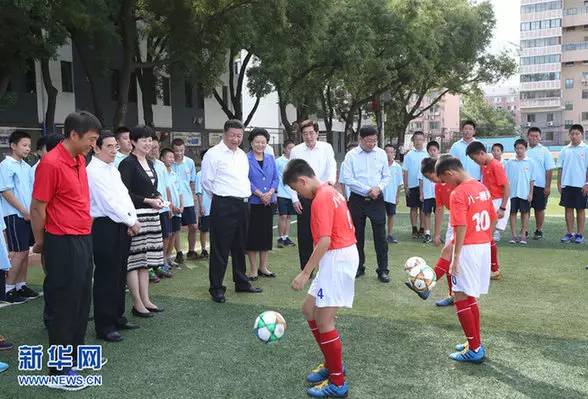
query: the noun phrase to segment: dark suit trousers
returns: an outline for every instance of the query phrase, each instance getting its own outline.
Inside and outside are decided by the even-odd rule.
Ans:
[[[300,268],[303,270],[313,251],[313,241],[310,222],[311,214],[311,206],[312,202],[306,199],[300,197],[299,199],[303,208],[302,213],[297,216],[297,232],[298,248],[300,264]]]

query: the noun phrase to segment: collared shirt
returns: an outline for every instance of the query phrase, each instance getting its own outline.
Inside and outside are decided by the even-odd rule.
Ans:
[[[387,158],[385,151],[380,148],[376,147],[371,151],[367,152],[359,146],[348,152],[342,165],[342,173],[345,185],[350,187],[350,191],[362,196],[367,197],[370,189],[377,186],[382,191],[389,183],[391,179]]]
[[[119,164],[127,157],[128,157],[129,154],[123,154],[122,152],[118,151],[117,151],[114,162],[113,161],[114,166],[118,169]]]
[[[399,189],[403,184],[403,175],[402,168],[399,163],[395,161],[390,165],[388,166],[390,173],[391,179],[388,185],[384,189],[383,193],[384,197],[384,201],[389,203],[396,204],[397,200],[397,194]]]
[[[422,181],[423,183],[423,189],[422,191],[423,199],[434,199],[435,197],[435,183],[426,177],[421,173],[419,173],[419,182]]]
[[[114,163],[109,164],[96,157],[93,157],[87,168],[88,181],[90,192],[90,213],[93,218],[106,217],[117,223],[123,223],[129,227],[134,225],[137,221],[137,216],[135,208],[129,195],[128,190],[121,180],[120,172],[114,167]]]
[[[451,145],[450,154],[460,160],[466,172],[473,178],[477,180],[481,180],[481,171],[480,166],[473,161],[470,157],[466,155],[466,150],[468,145],[477,140],[474,138],[469,143],[465,142],[463,138]]]
[[[179,163],[173,162],[172,167],[176,174],[179,181],[183,202],[184,207],[190,207],[194,206],[194,195],[190,184],[196,182],[196,170],[194,161],[190,158],[186,156],[184,156],[183,160]]]
[[[523,158],[525,159],[519,160],[515,158],[510,160],[507,164],[506,171],[507,176],[510,187],[510,198],[516,198],[527,199],[530,191],[530,183],[535,180],[536,170],[536,163],[528,157]]]
[[[162,161],[156,159],[152,161],[157,175],[157,190],[161,196],[162,201],[172,201],[167,196],[166,188],[168,187],[169,183],[167,179],[168,175],[167,169],[165,165]],[[165,207],[160,210],[160,213],[169,212],[170,208],[169,207]]]
[[[211,197],[202,187],[202,176],[201,178],[202,172],[200,171],[197,173],[196,188],[197,195],[200,195],[202,199],[202,207],[204,212],[204,216],[208,216],[210,215],[211,205],[211,201],[212,201]]]
[[[184,205],[184,198],[182,193],[179,179],[173,168],[168,169],[166,167],[164,171],[165,176],[165,180],[166,188],[170,190],[171,197],[166,199],[169,201],[176,207],[179,208]]]
[[[311,149],[304,142],[293,147],[290,154],[290,159],[303,159],[311,166],[316,176],[321,182],[335,184],[337,179],[337,167],[333,149],[330,143],[321,141],[317,141],[315,147]],[[297,202],[299,201],[297,192],[291,191],[292,201]]]
[[[290,160],[283,155],[276,159],[276,165],[278,170],[279,178],[279,183],[278,187],[277,196],[281,198],[291,199],[291,190],[287,188],[283,183],[283,174],[286,166]]]
[[[555,162],[551,153],[547,148],[540,144],[538,144],[534,147],[529,147],[527,152],[527,156],[535,162],[537,167],[537,171],[536,175],[535,186],[538,187],[545,188],[546,182],[546,172],[556,168]]]
[[[351,190],[348,184],[346,186],[343,175],[343,170],[345,162],[344,160],[341,164],[339,171],[339,183],[342,185],[344,193],[343,194],[348,201],[349,199],[351,194]]]
[[[25,209],[30,209],[33,186],[33,176],[31,166],[23,160],[18,161],[11,156],[7,155],[5,159],[0,164],[0,178],[2,181],[1,185],[12,192],[16,199],[22,204]],[[19,218],[23,215],[5,199],[4,196],[0,196],[1,200],[3,214],[7,216],[16,214]]]
[[[207,151],[202,162],[202,183],[203,189],[212,195],[238,197],[239,198],[248,198],[251,194],[251,188],[249,178],[249,164],[247,156],[245,152],[239,148],[234,151],[230,150],[222,141]]]
[[[583,187],[586,182],[586,175],[588,167],[588,147],[583,141],[578,145],[574,147],[571,143],[562,149],[558,161],[558,168],[562,169],[560,173],[562,174],[561,181],[562,187]]]
[[[257,189],[263,193],[267,192],[273,188],[275,192],[278,188],[279,180],[279,176],[276,164],[273,156],[265,153],[262,165],[260,165],[252,151],[247,153],[249,165],[249,177],[252,194],[249,199],[249,204],[263,204],[260,198],[254,194]],[[271,202],[275,203],[277,199],[276,195],[274,192]]]
[[[92,219],[90,213],[90,197],[84,156],[80,154],[74,158],[65,148],[61,142],[41,160],[36,173],[36,179],[33,189],[33,198],[38,201],[47,203],[46,210],[46,216],[45,231],[54,235],[87,235],[91,234]]]
[[[405,155],[402,167],[403,171],[407,171],[408,177],[408,189],[412,188],[419,187],[419,181],[418,181],[420,174],[422,160],[428,157],[427,151],[423,149],[421,150],[412,149]]]

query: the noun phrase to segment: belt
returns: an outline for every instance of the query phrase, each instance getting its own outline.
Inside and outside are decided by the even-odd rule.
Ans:
[[[369,197],[365,197],[356,193],[352,192],[351,195],[352,196],[357,197],[367,202],[376,201],[381,199],[382,197],[382,195],[379,196],[375,199],[372,198],[368,196]]]
[[[236,201],[241,202],[248,202],[249,198],[250,197],[244,197],[246,198],[241,197],[227,196],[220,196],[215,194],[214,196],[213,194],[213,198],[228,200]]]

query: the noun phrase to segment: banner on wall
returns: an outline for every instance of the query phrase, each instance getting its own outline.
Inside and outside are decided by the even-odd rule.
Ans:
[[[184,142],[186,147],[202,147],[202,134],[199,132],[171,132],[171,136],[172,140],[178,138],[182,139]]]

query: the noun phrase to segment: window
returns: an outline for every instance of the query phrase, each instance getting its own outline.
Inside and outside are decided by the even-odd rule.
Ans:
[[[526,13],[534,13],[552,10],[560,9],[562,6],[562,2],[560,0],[556,1],[552,1],[541,3],[521,6],[521,13],[525,14]]]
[[[520,81],[524,83],[525,82],[536,82],[541,81],[560,80],[560,73],[558,72],[551,72],[549,73],[541,73],[529,74],[521,75],[520,77]]]
[[[553,141],[554,139],[554,132],[552,131],[545,131],[547,132],[543,132],[544,139],[547,141]]]
[[[588,72],[583,72],[582,75],[583,80],[587,80],[588,82]]]
[[[588,112],[582,112],[582,120],[584,121],[588,120]]]
[[[550,54],[552,55],[537,56],[525,57],[521,57],[521,64],[524,65],[545,64],[548,63],[558,63],[562,60],[560,54]]]
[[[572,89],[574,86],[574,80],[572,79],[566,79],[565,82],[565,88],[568,89]]]
[[[536,120],[535,114],[527,114],[527,122],[535,122],[535,118]]]
[[[61,72],[62,88],[62,92],[69,92],[69,93],[73,92],[73,80],[72,67],[72,63],[67,61],[61,61]]]
[[[561,27],[561,18],[556,18],[558,19],[553,19],[537,21],[529,22],[522,22],[520,25],[520,31],[529,31],[541,29],[547,29]]]
[[[547,112],[546,117],[547,122],[553,122],[554,120],[554,114],[552,113],[548,113]]]
[[[192,88],[192,84],[190,81],[186,80],[184,81],[185,97],[185,104],[186,108],[192,108],[193,104],[192,98],[193,98]]]
[[[161,77],[162,91],[162,97],[163,105],[168,106],[170,105],[170,78],[168,77],[163,76]]]
[[[237,75],[239,74],[240,68],[240,63],[237,61],[233,63],[234,67],[234,74]]]
[[[573,103],[571,102],[566,102],[565,105],[565,110],[568,111],[572,111],[573,109]]]
[[[538,47],[553,46],[561,44],[561,38],[559,37],[547,37],[549,38],[544,38],[524,40],[521,41],[520,44],[522,48],[531,48]]]
[[[440,123],[438,122],[429,122],[429,126],[430,130],[438,130],[440,127]]]
[[[572,120],[565,120],[565,126],[564,124],[565,129],[570,129],[571,127],[574,123],[574,121]]]
[[[582,99],[588,99],[588,90],[582,90]]]

